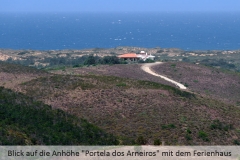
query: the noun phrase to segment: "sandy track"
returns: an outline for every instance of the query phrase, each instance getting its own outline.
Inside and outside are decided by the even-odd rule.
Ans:
[[[173,80],[161,75],[157,74],[150,69],[152,66],[161,64],[162,63],[164,62],[156,62],[154,63],[147,63],[141,66],[141,69],[146,72],[153,75],[161,78],[169,82],[174,84],[181,89],[187,90],[185,89],[187,89],[184,85]]]

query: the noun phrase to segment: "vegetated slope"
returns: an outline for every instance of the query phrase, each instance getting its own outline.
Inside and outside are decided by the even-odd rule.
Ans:
[[[37,70],[36,68],[24,66],[23,65],[13,64],[0,61],[0,72],[5,72],[15,74],[20,74],[24,73],[33,74],[43,74],[45,73],[46,75],[46,72],[42,70]]]
[[[97,127],[89,123],[85,120],[72,116],[63,111],[59,110],[52,110],[51,107],[40,102],[35,101],[31,98],[19,93],[15,93],[11,90],[0,87],[0,145],[98,145],[112,145],[117,144],[117,140],[112,136],[104,132]]]
[[[118,64],[116,65],[101,65],[85,67],[77,68],[68,68],[64,70],[53,71],[53,73],[62,74],[67,74],[71,73],[76,74],[84,74],[84,75],[88,74],[105,75],[116,76],[121,77],[134,79],[141,80],[146,80],[155,82],[172,86],[176,86],[160,78],[149,74],[145,72],[141,69],[141,65],[143,64]]]
[[[40,78],[32,80],[21,85],[22,88],[26,94],[53,106],[55,108],[59,108],[69,113],[86,119],[92,123],[119,137],[121,144],[132,144],[137,143],[146,144],[153,144],[154,141],[159,141],[169,145],[184,145],[188,144],[195,145],[228,145],[239,144],[240,138],[240,109],[235,106],[225,104],[221,102],[182,91],[173,87],[154,82],[129,79],[112,76],[88,75],[52,75],[54,76]]]
[[[19,90],[18,85],[26,81],[28,81],[35,78],[48,75],[49,73],[46,72],[42,70],[38,70],[34,68],[20,65],[7,63],[3,62],[0,61],[0,85],[7,87],[5,88],[10,88],[16,90],[14,91]]]
[[[159,74],[167,75],[166,76],[180,82],[185,85],[191,90],[195,92],[209,96],[231,104],[240,106],[240,74],[236,72],[230,71],[224,71],[220,69],[190,63],[176,62],[165,63],[160,65],[152,66],[152,70]]]

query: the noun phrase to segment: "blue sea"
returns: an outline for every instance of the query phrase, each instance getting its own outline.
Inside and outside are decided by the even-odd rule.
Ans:
[[[65,49],[77,49],[100,48],[112,48],[120,46],[130,46],[152,48],[156,47],[167,48],[178,48],[186,50],[231,50],[240,49],[240,12],[236,13],[197,13],[191,12],[185,13],[181,12],[177,13],[142,13],[137,13],[0,13],[0,48],[9,49],[33,49],[42,50]]]

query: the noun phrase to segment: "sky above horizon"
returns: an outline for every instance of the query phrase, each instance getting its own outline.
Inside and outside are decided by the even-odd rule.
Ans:
[[[240,12],[240,0],[117,0],[71,0],[0,0],[0,12],[116,12],[176,12],[193,11],[202,12]]]

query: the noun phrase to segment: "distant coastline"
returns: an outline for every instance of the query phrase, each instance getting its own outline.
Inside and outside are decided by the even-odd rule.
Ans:
[[[240,71],[240,50],[196,50],[188,51],[176,48],[163,48],[157,47],[153,48],[131,47],[121,46],[123,47],[107,48],[100,48],[84,49],[74,50],[70,49],[60,50],[24,50],[4,49],[0,49],[0,61],[2,61],[40,68],[45,68],[57,66],[78,66],[82,64],[85,60],[87,56],[91,55],[99,57],[110,56],[117,56],[121,54],[128,53],[140,53],[142,50],[156,57],[156,61],[166,61],[185,62],[189,62],[197,64],[203,64],[215,67],[219,67],[236,71]]]

